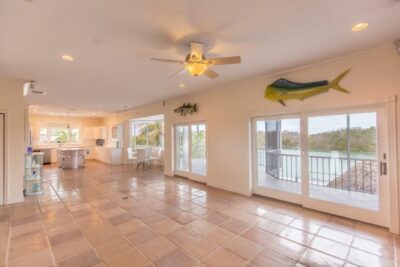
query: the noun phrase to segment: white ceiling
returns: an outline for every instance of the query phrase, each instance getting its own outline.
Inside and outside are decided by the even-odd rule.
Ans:
[[[37,88],[47,92],[46,96],[30,96],[27,102],[37,105],[56,108],[111,112],[139,106],[246,78],[267,74],[387,44],[400,37],[400,1],[392,0],[304,0],[300,1],[288,0],[217,0],[187,1],[179,0],[158,1],[124,0],[112,1],[106,0],[62,1],[58,0],[0,0],[0,76],[38,81]],[[205,77],[191,77],[186,75],[173,79],[168,78],[180,68],[176,65],[149,61],[150,57],[183,59],[187,52],[187,46],[190,41],[205,42],[208,56],[242,56],[242,65],[215,66],[214,70],[221,74],[217,80],[210,80]],[[362,32],[353,33],[350,28],[354,23],[369,21],[370,27]],[[73,63],[61,60],[61,54],[70,54],[76,59]],[[187,84],[185,88],[178,87],[179,82]]]

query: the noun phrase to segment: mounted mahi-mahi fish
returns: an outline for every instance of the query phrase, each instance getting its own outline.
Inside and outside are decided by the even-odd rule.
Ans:
[[[280,102],[285,107],[285,100],[294,99],[304,100],[306,98],[314,96],[323,93],[328,92],[329,89],[332,88],[341,92],[345,93],[349,93],[349,91],[340,86],[339,83],[346,75],[350,70],[350,68],[337,77],[331,82],[326,80],[307,83],[300,83],[294,82],[284,79],[279,79],[275,81],[271,84],[267,86],[265,92],[264,97],[271,100]]]

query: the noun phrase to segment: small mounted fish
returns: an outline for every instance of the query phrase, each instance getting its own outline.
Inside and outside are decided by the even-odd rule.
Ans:
[[[176,114],[177,113],[178,113],[182,116],[186,116],[188,114],[192,114],[196,112],[197,112],[197,104],[191,105],[193,104],[188,103],[184,103],[182,106],[174,110]]]
[[[300,83],[294,82],[284,79],[279,79],[275,81],[271,84],[267,86],[265,92],[264,97],[271,100],[276,101],[280,103],[284,106],[286,106],[284,100],[295,99],[303,100],[306,98],[314,96],[323,93],[328,92],[330,88],[337,90],[344,93],[349,93],[349,91],[340,86],[339,83],[347,74],[350,70],[350,68],[337,77],[331,83],[326,80],[307,83]]]

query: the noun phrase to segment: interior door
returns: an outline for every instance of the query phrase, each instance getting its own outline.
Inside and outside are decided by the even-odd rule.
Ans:
[[[386,140],[387,132],[385,112],[383,108],[378,108],[349,112],[340,112],[333,114],[312,114],[306,117],[306,138],[305,157],[304,161],[308,166],[306,174],[308,182],[308,186],[304,201],[304,206],[343,216],[384,226],[389,226],[389,183],[387,175],[387,147]]]
[[[0,113],[0,205],[4,205],[4,196],[5,172],[5,118],[4,114]]]
[[[207,173],[206,140],[206,127],[205,123],[191,123],[189,124],[181,124],[175,126],[175,174],[186,177],[190,179],[202,182],[205,182],[205,178]]]

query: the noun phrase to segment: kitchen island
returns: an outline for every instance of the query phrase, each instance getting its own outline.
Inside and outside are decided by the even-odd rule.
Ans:
[[[68,148],[61,148],[57,149],[57,155],[59,164],[62,169],[71,169],[84,168],[85,166],[85,161],[86,151],[87,149],[80,147],[70,147]]]

